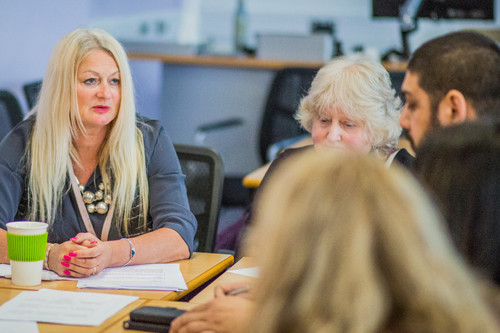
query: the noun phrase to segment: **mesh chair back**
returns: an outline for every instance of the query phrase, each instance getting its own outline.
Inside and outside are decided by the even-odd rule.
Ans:
[[[306,95],[310,87],[312,81],[318,70],[314,68],[304,68],[293,67],[280,70],[277,72],[270,89],[261,125],[259,144],[259,149],[262,161],[267,163],[266,154],[268,147],[274,143],[290,138],[298,136],[306,133],[294,118],[294,115],[298,108],[301,98]]]
[[[185,181],[190,207],[198,222],[198,229],[195,238],[195,251],[202,252],[213,252],[214,250],[219,218],[219,213],[221,204],[223,180],[224,175],[222,161],[220,155],[216,152],[208,147],[174,144],[181,166],[183,172],[186,176]]]
[[[23,120],[24,115],[17,99],[13,94],[9,92],[4,90],[0,90],[0,140],[8,134],[13,127]]]
[[[34,107],[37,102],[39,93],[41,88],[42,82],[40,79],[39,81],[35,81],[24,85],[23,88],[27,103],[30,110]]]

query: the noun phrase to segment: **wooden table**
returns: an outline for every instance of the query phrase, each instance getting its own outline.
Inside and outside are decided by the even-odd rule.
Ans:
[[[128,320],[130,311],[141,306],[149,305],[147,306],[175,307],[181,309],[190,309],[196,306],[196,304],[183,302],[166,301],[156,300],[149,300],[139,299],[125,307],[109,318],[102,324],[98,326],[83,326],[67,325],[44,323],[38,323],[38,328],[40,333],[66,333],[68,332],[75,333],[122,332],[126,332],[131,333],[144,331],[128,330],[123,328],[123,321]],[[11,289],[0,289],[0,304],[2,304],[18,295],[23,290]]]
[[[123,321],[128,319],[128,314],[134,309],[140,306],[148,305],[155,306],[173,306],[179,308],[188,309],[196,305],[183,302],[174,302],[168,301],[178,299],[195,289],[207,281],[221,273],[233,264],[234,260],[232,256],[223,254],[203,253],[194,253],[192,259],[178,261],[180,264],[180,268],[189,290],[180,292],[164,291],[122,290],[86,289],[79,289],[76,287],[77,281],[44,281],[40,286],[30,287],[25,287],[12,285],[10,279],[0,278],[0,305],[16,296],[23,291],[35,291],[43,288],[74,291],[85,292],[95,292],[128,295],[138,296],[139,299],[125,307],[109,318],[102,324],[98,326],[78,326],[43,323],[37,323],[40,333],[47,333],[70,332],[74,333],[99,332],[140,332],[123,329],[122,325]]]
[[[211,279],[223,272],[234,263],[234,258],[230,255],[225,254],[203,253],[194,252],[192,259],[178,261],[182,273],[189,290],[179,292],[169,291],[137,290],[119,290],[97,289],[81,289],[77,288],[77,281],[66,281],[62,280],[56,281],[43,281],[41,285],[32,287],[25,287],[12,285],[10,279],[0,278],[0,289],[19,290],[38,290],[43,288],[72,291],[85,292],[92,292],[116,294],[136,296],[144,300],[177,300],[200,286]]]
[[[122,319],[127,317],[130,311],[145,304],[147,300],[140,299],[133,302],[119,311],[114,315],[109,318],[102,324],[98,326],[83,326],[67,325],[44,323],[38,323],[38,328],[40,333],[65,333],[69,332],[74,333],[87,333],[106,332],[109,327]],[[2,304],[16,296],[24,290],[16,289],[8,289],[0,288],[0,304]],[[29,290],[27,291],[34,292]]]
[[[243,257],[233,266],[229,270],[224,273],[194,297],[190,301],[190,303],[203,304],[213,299],[214,297],[214,290],[217,285],[233,282],[245,282],[251,285],[256,282],[256,278],[235,273],[230,272],[236,269],[255,267],[256,265],[254,261],[249,257]]]

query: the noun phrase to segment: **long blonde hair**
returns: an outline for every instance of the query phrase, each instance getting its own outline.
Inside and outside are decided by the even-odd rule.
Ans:
[[[262,333],[273,332],[384,332],[392,329],[415,332],[496,332],[494,319],[480,296],[474,279],[459,259],[445,235],[439,218],[416,183],[400,170],[387,170],[380,161],[372,156],[342,155],[310,152],[281,169],[259,197],[256,214],[256,226],[249,239],[249,253],[257,258],[262,273],[256,289],[257,297],[256,313],[250,331]]]
[[[136,115],[133,82],[126,54],[122,46],[109,34],[102,30],[80,28],[66,35],[59,41],[51,55],[38,102],[31,113],[36,115],[36,121],[31,135],[28,154],[29,165],[28,212],[30,219],[45,221],[52,224],[60,207],[62,197],[66,189],[68,171],[72,162],[80,163],[73,141],[79,132],[86,133],[78,110],[77,93],[77,71],[82,62],[93,50],[104,50],[113,57],[120,71],[121,93],[120,107],[116,117],[113,121],[106,139],[101,148],[98,163],[105,184],[111,186],[111,191],[115,204],[114,221],[127,235],[132,208],[138,187],[140,209],[145,228],[148,208],[148,185],[146,172],[143,136],[136,124]]]

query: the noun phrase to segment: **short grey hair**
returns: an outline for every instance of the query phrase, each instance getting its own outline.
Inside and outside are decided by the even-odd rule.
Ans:
[[[385,68],[378,62],[362,57],[337,57],[320,69],[313,81],[307,96],[302,99],[297,113],[296,118],[307,131],[311,132],[313,120],[321,114],[332,108],[341,110],[354,120],[362,121],[365,126],[365,133],[374,150],[384,155],[388,155],[396,146],[402,130],[399,124],[399,117],[401,112],[402,104],[400,99],[391,85],[389,74]]]

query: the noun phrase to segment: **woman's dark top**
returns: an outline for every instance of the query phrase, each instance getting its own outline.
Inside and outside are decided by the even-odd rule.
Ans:
[[[168,228],[175,230],[184,239],[192,254],[194,238],[197,226],[197,222],[189,207],[184,179],[176,153],[172,144],[160,122],[141,116],[137,116],[137,126],[143,134],[147,175],[149,187],[149,208],[147,222],[147,231]],[[31,117],[18,124],[0,143],[0,228],[6,229],[6,222],[26,219],[28,197],[27,193],[28,183],[28,167],[25,152],[36,117]],[[55,243],[65,242],[80,232],[87,232],[80,214],[68,176],[60,207],[53,223],[49,229],[48,241]],[[143,228],[143,223],[138,205],[138,197],[136,197],[129,227],[129,236],[135,236],[146,232]],[[88,214],[98,237],[100,237],[106,214]],[[100,171],[97,167],[85,187],[94,193],[97,189],[98,184],[102,181]],[[113,222],[107,239],[114,240],[124,237],[123,230],[119,230]]]

